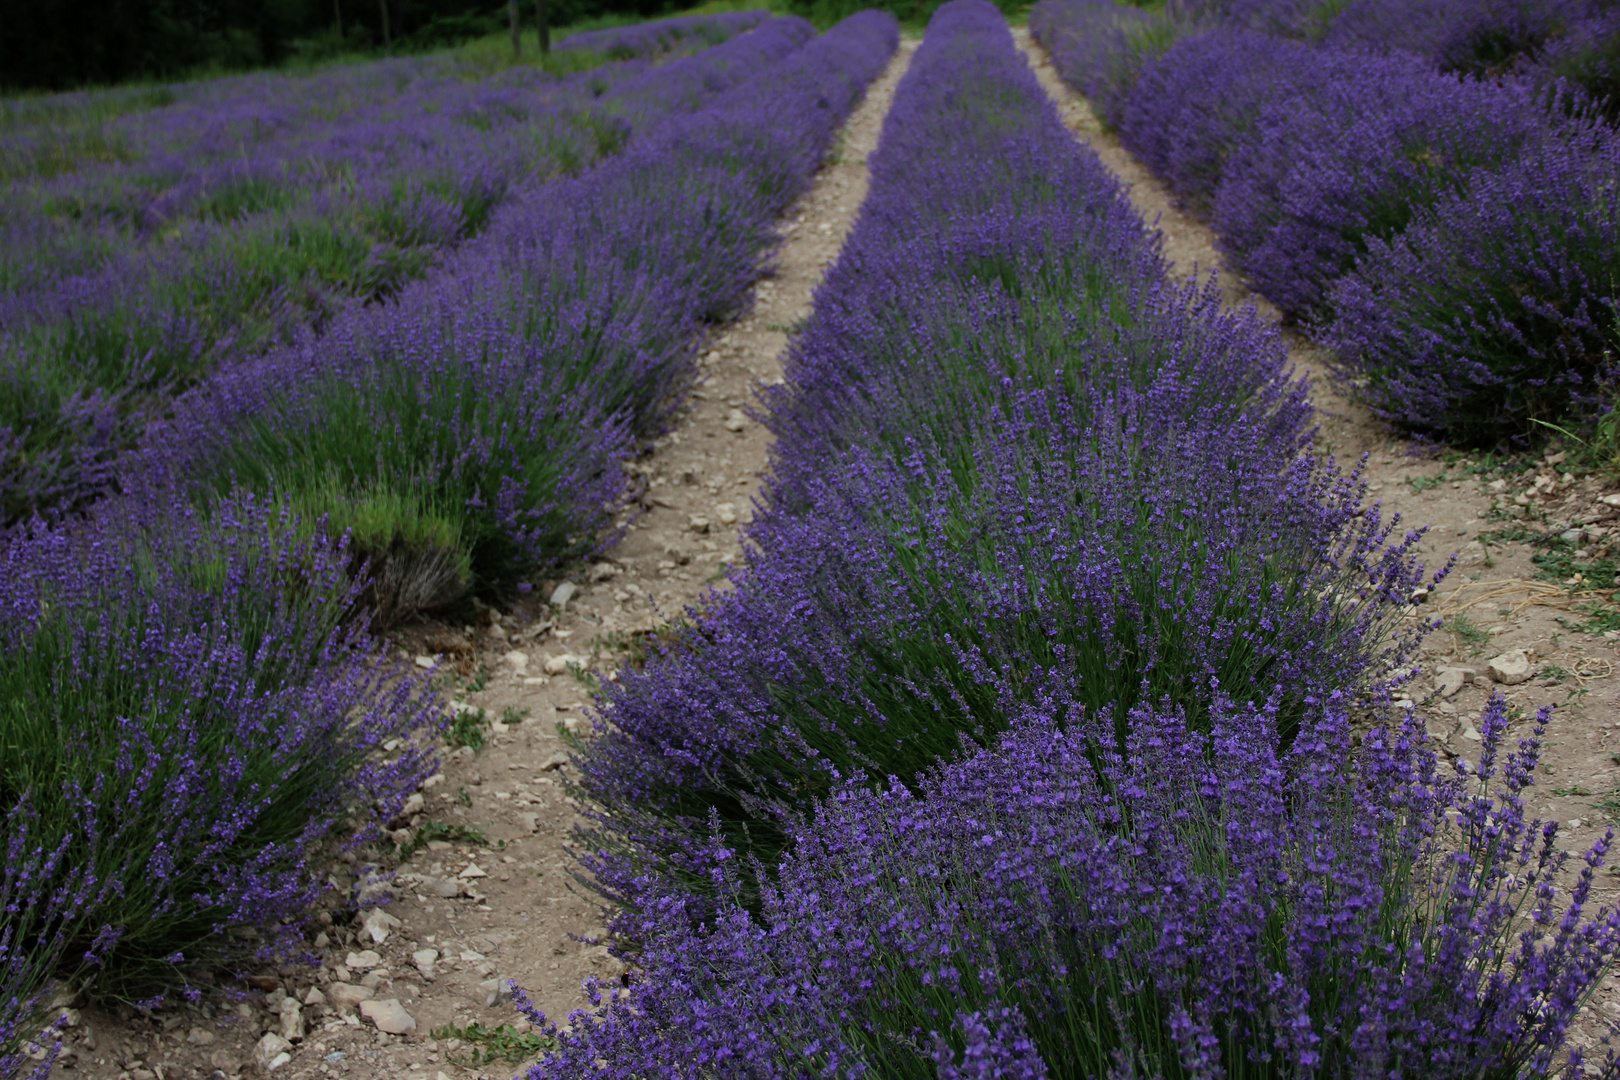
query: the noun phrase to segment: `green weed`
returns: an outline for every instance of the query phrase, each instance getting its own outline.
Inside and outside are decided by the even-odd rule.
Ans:
[[[555,1040],[532,1032],[519,1032],[511,1023],[489,1028],[475,1021],[464,1027],[445,1025],[432,1030],[432,1037],[443,1040],[458,1039],[470,1047],[467,1053],[446,1054],[447,1060],[466,1067],[476,1067],[501,1062],[516,1064],[556,1046]]]

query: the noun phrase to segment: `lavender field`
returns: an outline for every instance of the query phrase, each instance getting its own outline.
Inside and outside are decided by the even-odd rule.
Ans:
[[[1423,605],[1459,573],[1371,492],[1368,468],[1324,452],[1320,387],[1290,359],[1298,336],[1328,356],[1334,391],[1423,453],[1524,454],[1555,436],[1615,462],[1620,26],[1603,0],[1190,0],[1148,10],[1097,0],[1040,0],[1028,21],[1045,54],[1135,158],[1213,228],[1226,263],[1284,316],[1226,305],[1219,282],[1179,274],[1114,170],[1069,130],[995,5],[947,0],[914,46],[889,14],[865,11],[825,30],[764,12],[692,17],[576,36],[577,72],[463,70],[442,57],[17,101],[0,115],[0,719],[7,856],[0,908],[0,1077],[161,1075],[133,1053],[140,1024],[192,1032],[166,1075],[382,1076],[409,1067],[557,1077],[1620,1077],[1595,1000],[1620,947],[1620,912],[1605,902],[1610,829],[1579,846],[1532,808],[1553,715],[1492,691],[1461,754],[1433,737],[1427,641],[1456,630]],[[804,318],[771,329],[783,366],[703,431],[722,349],[802,257],[801,232],[879,85],[888,96],[848,235],[832,242]],[[770,439],[751,512],[720,502],[738,552],[627,646],[584,599],[621,611],[724,534],[703,514],[658,533],[664,475],[718,493],[751,424]],[[480,861],[528,905],[560,904],[565,876],[599,904],[600,931],[561,933],[596,948],[581,1010],[552,1016],[561,922],[488,903]],[[245,1022],[248,1058],[203,1057],[228,1001]],[[78,1012],[123,1008],[122,1052],[97,1054]],[[554,701],[555,737],[511,707],[497,724],[468,702]],[[417,1030],[461,978],[484,1007]],[[589,721],[564,723],[563,680],[596,693]],[[484,797],[495,764],[536,778]]]

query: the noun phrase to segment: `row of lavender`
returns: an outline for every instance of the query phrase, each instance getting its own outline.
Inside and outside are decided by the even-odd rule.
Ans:
[[[73,505],[103,490],[116,456],[171,395],[225,362],[323,328],[345,307],[391,295],[484,226],[506,200],[607,157],[666,115],[696,108],[713,93],[686,65],[653,66],[675,49],[693,51],[757,25],[763,12],[707,18],[679,33],[644,36],[633,63],[613,63],[563,79],[520,67],[483,80],[442,63],[389,61],[308,78],[268,77],[233,80],[217,94],[123,117],[98,132],[118,153],[8,187],[0,210],[0,522]],[[31,129],[0,139],[0,154],[25,157]]]
[[[1343,381],[1391,423],[1451,442],[1485,444],[1612,405],[1619,290],[1611,255],[1620,240],[1620,139],[1585,94],[1566,84],[1547,85],[1533,65],[1487,78],[1436,68],[1437,55],[1368,48],[1369,43],[1313,44],[1242,29],[1140,15],[1105,0],[1043,0],[1030,21],[1064,78],[1087,94],[1124,143],[1193,210],[1209,217],[1228,257],[1256,288],[1332,345]],[[1593,47],[1601,28],[1592,19],[1572,19],[1561,47]],[[1452,29],[1462,36],[1475,16],[1452,4]],[[1369,5],[1347,8],[1341,22]]]
[[[803,19],[778,19],[690,64],[712,95],[702,109],[669,117],[584,178],[538,190],[501,208],[487,232],[394,302],[344,314],[324,337],[236,366],[179,401],[177,418],[131,461],[130,496],[101,502],[84,522],[32,527],[0,548],[0,799],[7,805],[5,878],[0,879],[0,1075],[28,1067],[21,1043],[51,972],[93,976],[96,993],[130,999],[176,987],[202,966],[296,953],[307,907],[325,891],[323,866],[336,852],[365,844],[429,769],[442,706],[426,681],[391,663],[365,622],[404,572],[406,592],[436,573],[422,518],[475,543],[460,555],[501,580],[600,541],[637,431],[654,429],[690,379],[703,322],[737,309],[774,243],[771,224],[820,164],[839,124],[896,44],[894,20],[875,14],[851,20],[818,40]],[[398,546],[365,547],[366,529],[382,518]],[[353,439],[343,447],[314,441],[334,432]]]
[[[1576,1009],[1620,943],[1620,918],[1585,912],[1591,868],[1562,904],[1554,829],[1525,820],[1519,798],[1535,764],[1535,738],[1503,761],[1504,704],[1492,705],[1479,769],[1451,774],[1422,744],[1420,720],[1390,720],[1352,737],[1348,709],[1384,701],[1409,671],[1415,639],[1405,604],[1425,575],[1352,477],[1304,456],[1312,415],[1276,336],[1250,314],[1223,314],[1213,290],[1168,284],[1156,243],[1096,156],[1073,143],[990,3],[956,0],[940,8],[898,94],[871,167],[871,194],[791,356],[788,384],[768,399],[779,451],[742,580],[608,692],[603,722],[578,762],[595,817],[585,837],[594,884],[622,907],[613,931],[637,969],[626,988],[599,985],[595,1014],[575,1014],[530,1077],[1114,1077],[1539,1075],[1552,1068]]]

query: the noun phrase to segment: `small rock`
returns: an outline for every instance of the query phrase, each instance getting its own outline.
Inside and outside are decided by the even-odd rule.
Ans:
[[[288,998],[282,1002],[279,1011],[281,1037],[292,1043],[301,1042],[305,1035],[305,1023],[302,1013],[302,1006],[296,999]]]
[[[337,981],[328,987],[327,993],[333,1007],[340,1013],[351,1013],[361,1004],[372,999],[375,993],[372,989]]]
[[[715,514],[722,525],[729,526],[735,524],[738,519],[734,503],[720,503],[715,506]]]
[[[550,771],[555,770],[567,765],[569,762],[569,757],[566,753],[557,752],[550,755],[540,766],[540,771]]]
[[[384,979],[386,973],[386,969],[378,969],[367,973],[361,978],[360,986],[374,990],[380,987]]]
[[[577,594],[577,587],[572,582],[564,581],[553,590],[550,597],[550,603],[559,608],[564,606]]]
[[[426,655],[417,655],[414,661],[417,666],[426,669],[431,669],[435,667],[437,663],[434,657]]]
[[[475,863],[470,863],[457,876],[464,880],[488,877],[487,873]]]
[[[446,781],[443,773],[435,773],[424,780],[420,786],[422,790],[426,791],[438,786]]]
[[[327,1003],[327,999],[324,993],[317,987],[311,987],[307,994],[303,997],[303,1004],[307,1006],[323,1006]]]
[[[400,814],[401,818],[408,818],[422,812],[425,807],[425,798],[419,791],[410,795],[401,806]]]
[[[381,955],[370,949],[359,952],[349,952],[343,965],[352,970],[365,970],[376,967],[382,963]]]
[[[1435,679],[1435,689],[1442,698],[1449,698],[1455,696],[1466,685],[1472,681],[1475,673],[1472,669],[1460,668],[1441,668]]]
[[[269,1072],[285,1062],[276,1060],[287,1054],[291,1047],[291,1043],[281,1036],[274,1033],[266,1033],[256,1045],[253,1054],[254,1063],[264,1072]]]
[[[479,989],[484,991],[486,1007],[494,1007],[505,998],[506,988],[499,977],[487,979],[479,983]]]
[[[185,1040],[188,1044],[196,1046],[208,1046],[213,1044],[218,1040],[214,1033],[204,1028],[194,1026],[188,1032]]]
[[[1620,507],[1620,493],[1601,496],[1598,500],[1599,502],[1610,507]]]
[[[439,950],[432,948],[426,948],[412,952],[413,963],[425,978],[432,979],[434,975],[436,963],[439,957]]]
[[[267,992],[274,991],[281,988],[281,980],[275,976],[267,975],[255,975],[247,978],[246,982],[254,988]]]
[[[591,580],[598,582],[606,581],[617,575],[619,571],[618,567],[611,563],[601,562],[593,565],[591,569]]]
[[[1489,661],[1488,670],[1493,681],[1506,685],[1517,685],[1528,681],[1532,675],[1532,665],[1526,650],[1520,649],[1506,652]]]
[[[391,930],[400,928],[403,924],[399,919],[378,908],[368,910],[361,923],[363,934],[376,944],[384,943],[390,935]]]
[[[740,410],[732,409],[728,413],[724,422],[724,425],[727,430],[733,432],[742,432],[746,426],[746,419],[744,415]]]
[[[413,1033],[417,1027],[415,1019],[408,1014],[397,999],[367,1000],[360,1004],[360,1012],[380,1030],[389,1034],[402,1035]]]
[[[1559,536],[1560,539],[1568,543],[1577,544],[1584,540],[1586,535],[1584,530],[1580,528],[1573,528],[1562,532]]]
[[[157,1080],[157,1074],[153,1071],[143,1067],[133,1069],[129,1073],[130,1080]]]
[[[710,531],[711,524],[708,518],[701,515],[689,515],[688,528],[691,531],[697,533],[706,533]]]
[[[515,673],[521,675],[526,673],[529,662],[529,655],[520,650],[511,650],[501,657],[501,662],[512,668]]]
[[[1462,733],[1462,738],[1475,742],[1482,742],[1482,737],[1479,731],[1470,724],[1465,727]]]
[[[538,815],[533,813],[520,813],[516,815],[518,821],[523,827],[525,831],[531,833],[536,831],[538,827]]]
[[[460,886],[454,881],[436,877],[424,877],[418,887],[422,893],[445,899],[453,898],[459,894]]]
[[[545,664],[545,669],[548,674],[562,674],[567,672],[570,664],[583,665],[583,658],[570,654],[562,654],[548,659]]]

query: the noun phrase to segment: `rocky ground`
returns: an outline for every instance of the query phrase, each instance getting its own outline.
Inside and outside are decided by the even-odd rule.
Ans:
[[[581,729],[596,679],[613,679],[649,632],[723,587],[768,458],[768,435],[747,413],[756,387],[779,378],[789,330],[809,313],[813,290],[838,250],[866,190],[865,162],[916,42],[908,40],[851,120],[814,188],[789,215],[775,272],[760,283],[751,314],[716,334],[705,353],[702,381],[676,427],[633,467],[643,481],[621,544],[568,579],[539,583],[532,600],[472,626],[418,626],[401,635],[400,647],[444,677],[461,718],[459,746],[395,827],[403,859],[333,864],[334,899],[375,896],[393,873],[394,901],[353,921],[340,912],[312,941],[322,966],[283,968],[156,1015],[75,1011],[60,1076],[139,1080],[274,1074],[289,1080],[334,1076],[459,1080],[514,1075],[539,1051],[538,1039],[503,995],[507,980],[516,980],[548,1015],[559,1019],[586,1003],[580,985],[591,975],[612,984],[621,966],[591,939],[605,921],[597,900],[575,882],[567,838],[576,818],[564,791],[570,742]],[[1446,620],[1430,638],[1408,698],[1432,717],[1431,732],[1451,754],[1478,750],[1477,717],[1489,693],[1505,691],[1523,730],[1540,705],[1558,705],[1532,810],[1562,822],[1569,846],[1584,848],[1608,826],[1620,765],[1616,632],[1594,633],[1579,606],[1605,595],[1571,592],[1583,567],[1620,549],[1620,493],[1564,471],[1557,455],[1508,473],[1486,458],[1436,454],[1394,437],[1318,378],[1314,397],[1323,414],[1320,448],[1350,463],[1365,454],[1368,485],[1385,508],[1426,531],[1421,550],[1435,567],[1456,556],[1456,568],[1413,617]],[[1088,105],[1065,88],[1024,31],[1018,37],[1069,126],[1127,181],[1135,204],[1164,232],[1167,252],[1181,275],[1207,272],[1221,265],[1210,230],[1179,212],[1170,196],[1099,127]],[[1548,535],[1562,536],[1569,578],[1544,579]],[[1289,331],[1289,345],[1302,372],[1321,372],[1321,357],[1309,341]],[[1594,1019],[1620,1015],[1616,979],[1600,991]],[[1220,279],[1230,302],[1266,305],[1228,274]]]

